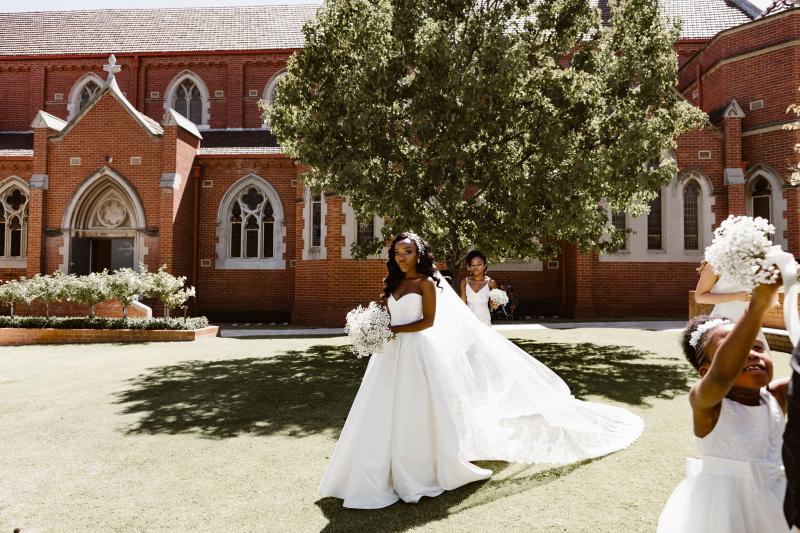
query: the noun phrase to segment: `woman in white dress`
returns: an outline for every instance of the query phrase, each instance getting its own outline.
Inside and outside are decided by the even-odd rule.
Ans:
[[[695,302],[703,304],[711,304],[715,306],[709,315],[713,317],[724,317],[734,322],[743,316],[748,307],[751,296],[749,292],[743,287],[727,276],[718,276],[714,271],[712,266],[707,261],[703,261],[699,269],[700,275],[695,291]],[[765,346],[769,349],[764,333],[760,329],[759,338]]]
[[[470,275],[462,281],[460,287],[461,298],[480,321],[487,325],[491,325],[491,320],[489,296],[489,290],[497,288],[497,282],[486,275],[487,261],[484,255],[480,251],[474,250],[469,252],[465,260]]]
[[[750,295],[745,289],[734,281],[725,276],[721,277],[715,273],[710,263],[703,261],[699,269],[700,275],[695,291],[695,299],[697,303],[715,305],[710,316],[727,318],[734,321],[738,320],[744,313],[748,306]]]
[[[644,425],[640,418],[624,409],[576,400],[565,383],[556,374],[501,335],[483,326],[436,271],[429,246],[414,233],[403,233],[390,246],[384,292],[392,318],[394,337],[380,353],[373,354],[320,487],[321,495],[342,498],[346,508],[381,508],[400,500],[410,502],[489,477],[491,473],[468,462],[481,459],[534,463],[564,464],[607,454],[625,448],[639,436]]]

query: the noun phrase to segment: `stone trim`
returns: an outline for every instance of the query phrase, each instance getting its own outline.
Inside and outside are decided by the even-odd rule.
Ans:
[[[177,173],[162,173],[159,184],[160,188],[165,189],[179,189],[182,182],[182,176]]]
[[[30,185],[30,189],[37,189],[48,190],[48,182],[49,178],[47,174],[35,174],[31,176]]]

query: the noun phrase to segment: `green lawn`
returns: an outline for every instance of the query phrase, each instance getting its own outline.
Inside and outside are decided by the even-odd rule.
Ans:
[[[344,510],[339,500],[318,497],[317,488],[367,362],[351,356],[343,338],[210,339],[194,343],[2,348],[0,359],[0,532],[22,527],[22,532],[67,531],[543,531],[652,532],[662,505],[682,476],[684,456],[694,453],[686,394],[695,374],[680,358],[676,333],[613,329],[512,331],[506,334],[565,378],[577,396],[626,406],[646,419],[645,433],[631,448],[603,458],[559,468],[487,462],[496,474],[486,482],[473,484],[415,505],[400,504],[378,511]],[[788,355],[775,353],[777,375],[788,375]]]

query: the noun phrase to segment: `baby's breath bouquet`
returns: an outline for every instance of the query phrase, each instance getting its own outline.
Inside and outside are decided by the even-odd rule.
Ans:
[[[360,305],[347,314],[346,319],[345,333],[349,336],[353,345],[353,349],[357,357],[361,358],[381,351],[392,335],[390,328],[390,316],[386,309],[374,302],[370,302],[366,308]]]
[[[507,293],[499,288],[489,290],[489,298],[494,307],[500,307],[506,305],[509,301]]]
[[[705,257],[717,275],[729,277],[747,290],[751,290],[760,284],[774,283],[781,272],[770,255],[780,248],[773,245],[770,236],[775,233],[775,229],[766,219],[731,215],[715,230],[713,243],[705,249]]]

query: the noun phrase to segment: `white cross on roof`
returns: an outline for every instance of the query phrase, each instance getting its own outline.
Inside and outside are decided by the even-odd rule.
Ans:
[[[110,83],[114,78],[115,73],[120,72],[122,68],[121,65],[117,64],[115,56],[111,54],[108,60],[108,64],[103,66],[103,70],[109,73],[107,79],[107,83]]]

